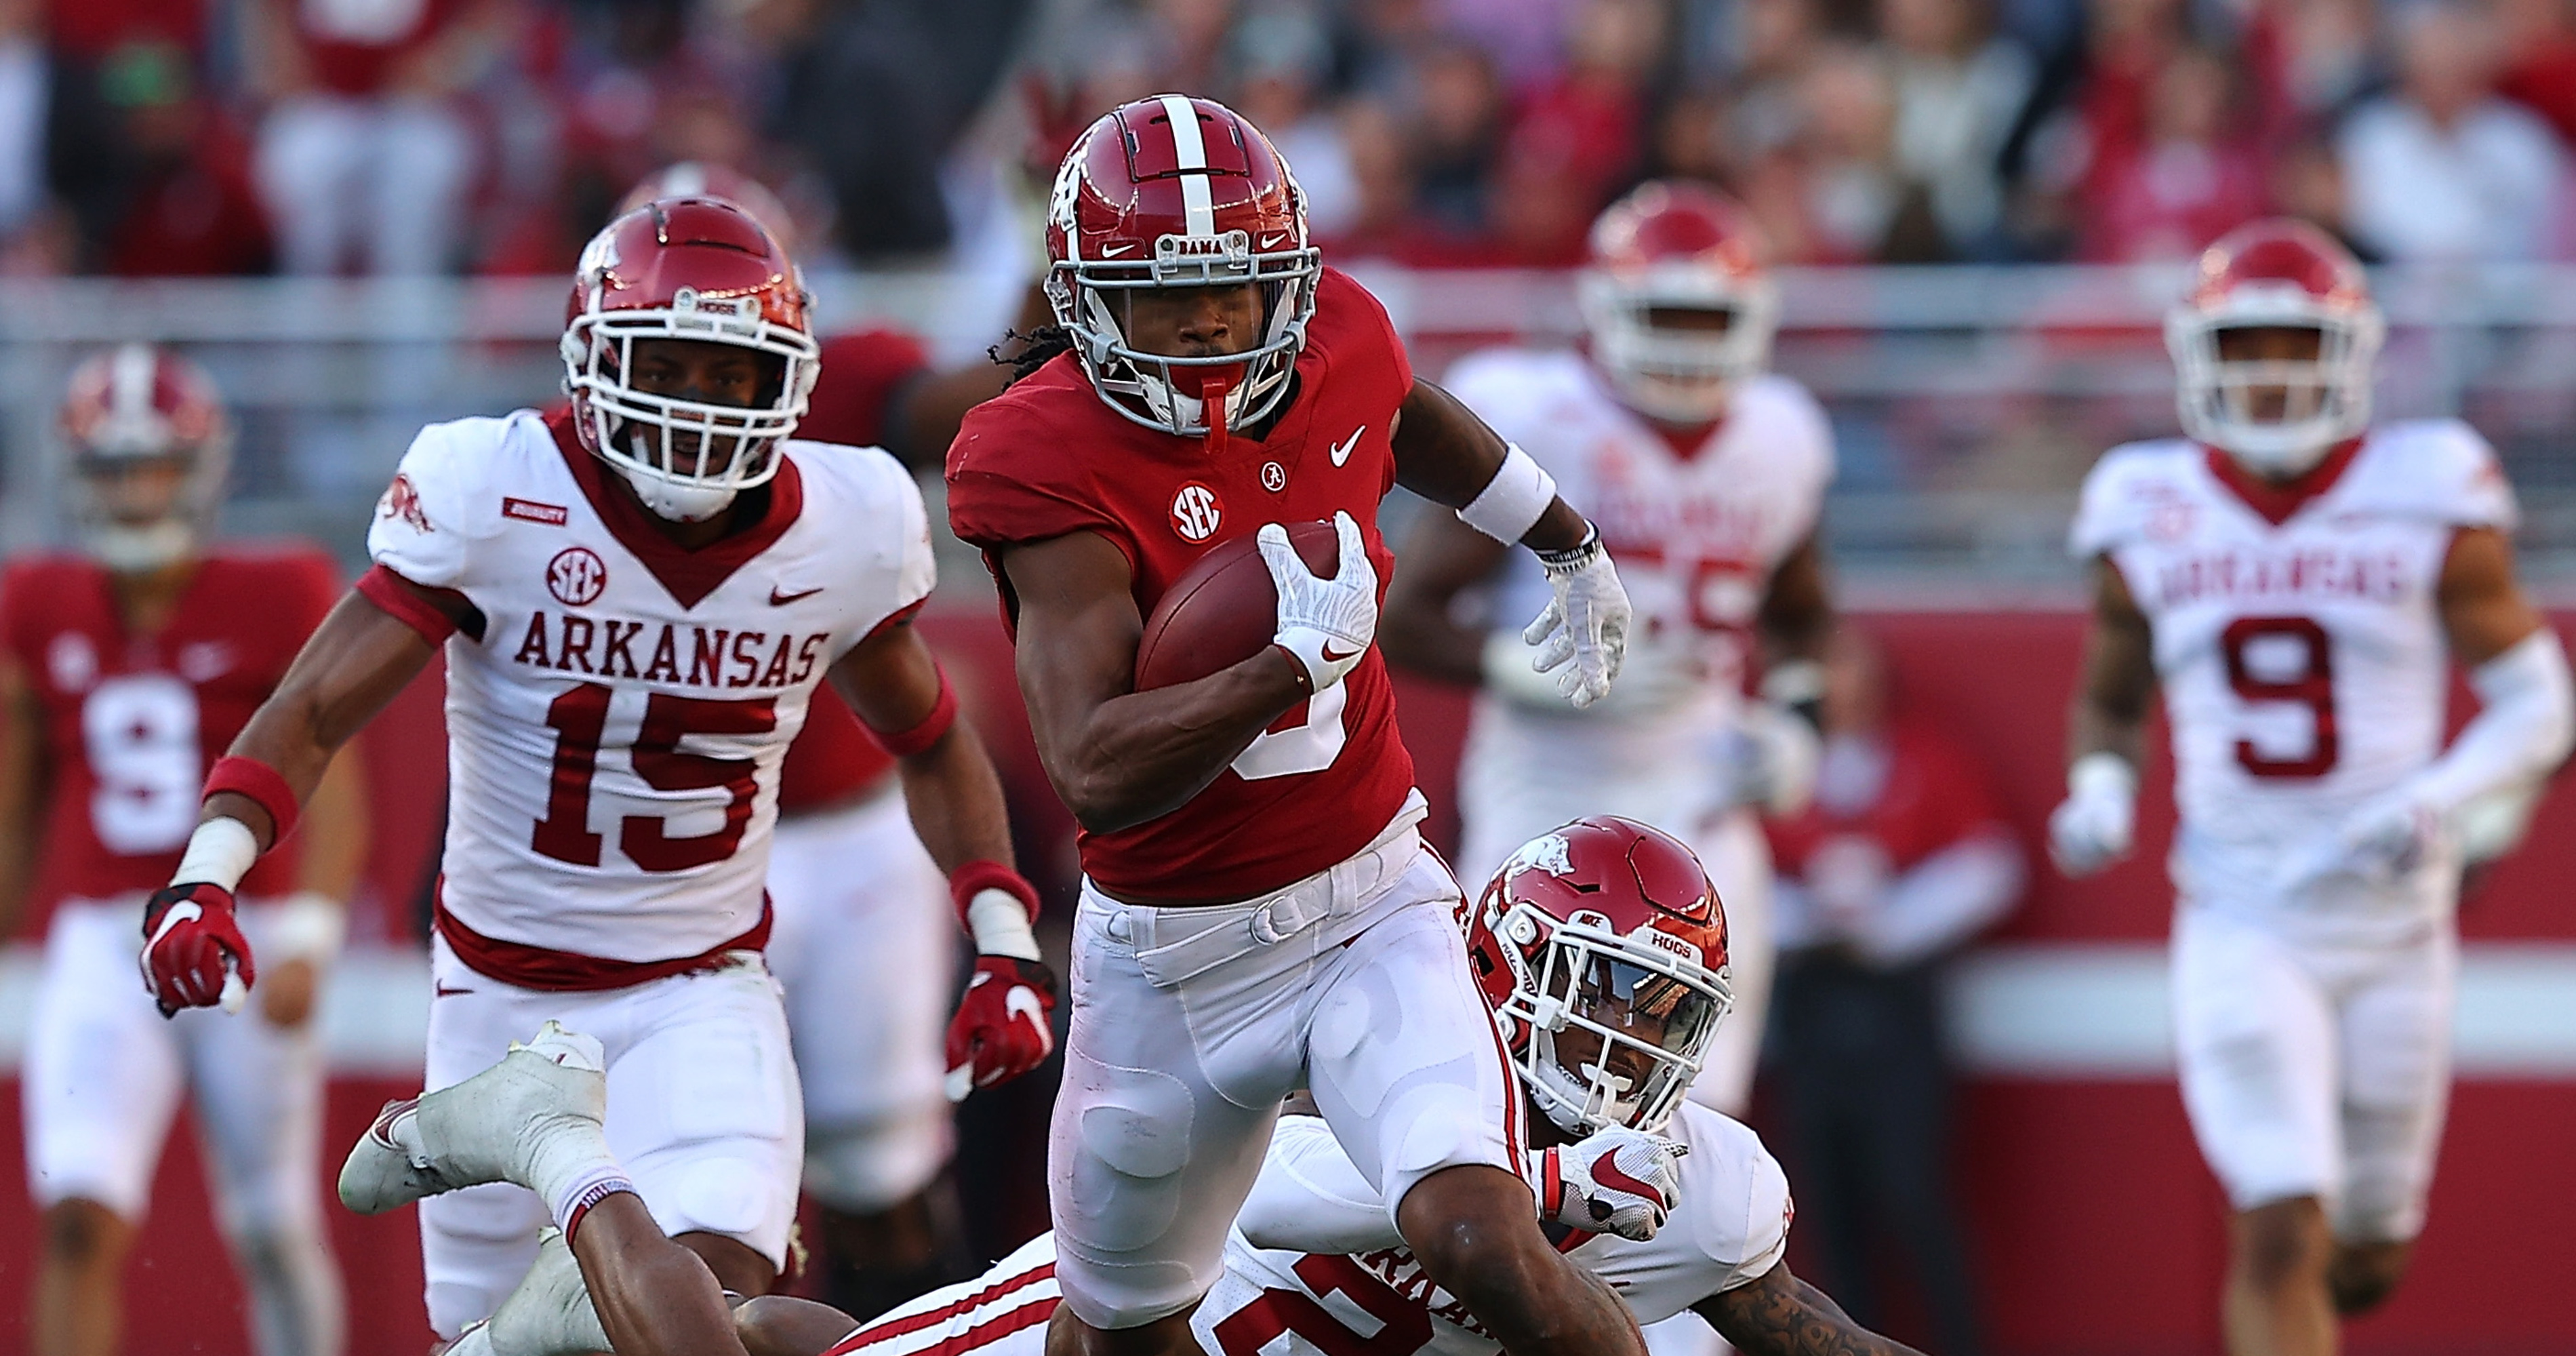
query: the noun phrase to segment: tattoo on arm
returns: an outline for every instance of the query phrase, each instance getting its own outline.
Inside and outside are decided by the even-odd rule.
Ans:
[[[1908,1347],[1858,1326],[1827,1296],[1793,1275],[1784,1261],[1750,1284],[1709,1297],[1694,1307],[1726,1340],[1748,1356],[1921,1356]]]

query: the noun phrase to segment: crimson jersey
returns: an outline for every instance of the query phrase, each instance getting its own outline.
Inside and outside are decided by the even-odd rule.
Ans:
[[[166,885],[197,823],[203,778],[278,682],[339,593],[330,559],[307,547],[270,553],[225,552],[202,560],[163,631],[129,636],[118,613],[108,570],[83,557],[51,555],[19,560],[0,579],[0,643],[25,676],[40,712],[47,809],[34,902],[42,909],[63,898],[112,899]],[[281,894],[292,886],[295,853],[266,856],[242,884],[244,895]]]
[[[856,447],[885,445],[885,422],[901,389],[928,369],[928,356],[918,340],[897,330],[871,329],[825,339],[821,355],[821,376],[796,431],[799,439]],[[779,810],[785,815],[838,803],[879,780],[895,761],[868,734],[829,685],[810,704],[807,724],[790,746],[780,775]]]
[[[1221,454],[1210,458],[1201,439],[1145,428],[1107,408],[1069,353],[968,414],[948,460],[950,522],[959,537],[981,549],[1001,588],[1006,624],[1016,623],[1016,603],[999,562],[1004,549],[1088,530],[1103,536],[1127,556],[1136,608],[1148,616],[1167,588],[1209,549],[1273,522],[1322,520],[1347,510],[1360,524],[1383,591],[1394,565],[1376,524],[1378,503],[1396,481],[1389,433],[1414,376],[1384,307],[1346,275],[1326,269],[1296,374],[1298,388],[1264,440],[1233,434]],[[1288,885],[1361,851],[1401,812],[1413,785],[1413,764],[1397,733],[1392,686],[1375,647],[1341,683],[1287,713],[1196,797],[1170,813],[1127,829],[1078,835],[1083,869],[1105,891],[1137,900],[1247,898]]]

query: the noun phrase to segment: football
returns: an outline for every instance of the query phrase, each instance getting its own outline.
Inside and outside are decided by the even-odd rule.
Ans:
[[[1253,534],[1246,534],[1209,550],[1166,591],[1144,626],[1136,658],[1134,689],[1140,691],[1198,680],[1258,654],[1276,634],[1277,594]],[[1288,524],[1289,540],[1310,570],[1328,578],[1338,570],[1338,543],[1334,525],[1323,520]]]

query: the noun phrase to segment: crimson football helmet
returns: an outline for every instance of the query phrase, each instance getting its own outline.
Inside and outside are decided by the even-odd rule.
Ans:
[[[1578,280],[1578,299],[1593,359],[1626,403],[1652,418],[1675,424],[1707,423],[1724,415],[1734,385],[1766,368],[1780,311],[1776,287],[1765,271],[1758,233],[1736,204],[1714,190],[1684,182],[1651,180],[1606,209],[1592,228],[1586,264]],[[1721,329],[1669,324],[1674,312],[1715,312],[1727,317]]]
[[[802,274],[758,219],[732,203],[704,197],[657,200],[614,219],[582,251],[560,347],[577,433],[585,446],[621,471],[649,509],[668,519],[699,522],[724,510],[739,493],[769,481],[778,468],[777,445],[794,432],[820,368]],[[739,346],[774,361],[758,404],[734,406],[654,394],[637,389],[630,379],[637,340],[677,339]]]
[[[2277,478],[2313,468],[2336,444],[2364,432],[2370,419],[2374,367],[2386,326],[2357,260],[2325,232],[2302,221],[2275,219],[2247,224],[2221,238],[2201,254],[2192,290],[2167,317],[2165,340],[2177,368],[2179,418],[2187,436],[2230,454],[2258,473]],[[2314,360],[2227,361],[2220,356],[2219,336],[2232,328],[2313,328],[2321,338]],[[2286,392],[2286,406],[2279,418],[2257,418],[2256,392]]]
[[[1467,940],[1477,978],[1501,1023],[1519,1081],[1551,1120],[1569,1134],[1584,1135],[1615,1124],[1654,1134],[1669,1120],[1700,1069],[1707,1046],[1732,1003],[1724,909],[1696,856],[1670,836],[1636,821],[1601,815],[1575,821],[1526,843],[1498,870],[1467,918]]]
[[[1130,102],[1093,122],[1064,157],[1053,183],[1046,236],[1050,263],[1045,289],[1055,317],[1072,339],[1078,361],[1104,402],[1136,423],[1186,436],[1257,422],[1284,398],[1314,310],[1321,254],[1309,241],[1304,198],[1284,158],[1248,120],[1212,100],[1167,94]],[[1141,352],[1128,341],[1122,295],[1137,289],[1216,286],[1247,282],[1261,286],[1265,310],[1259,345],[1245,353],[1203,357],[1173,357]],[[1219,395],[1212,421],[1205,396]]]
[[[613,219],[657,200],[683,198],[713,198],[738,206],[769,231],[781,250],[792,256],[796,247],[792,215],[782,200],[760,181],[747,174],[716,162],[680,161],[655,171],[629,189],[611,213]]]
[[[87,359],[74,370],[58,419],[72,458],[70,484],[74,517],[89,553],[115,571],[144,571],[171,563],[194,549],[220,500],[230,458],[233,430],[219,393],[205,371],[189,359],[148,344],[129,343]],[[126,481],[128,471],[152,465],[174,465],[179,472],[174,493],[153,496]]]

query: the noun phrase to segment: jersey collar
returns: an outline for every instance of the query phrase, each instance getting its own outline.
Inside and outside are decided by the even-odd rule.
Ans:
[[[2356,437],[2337,444],[2316,466],[2287,483],[2268,482],[2247,472],[2231,457],[2216,447],[2203,446],[2205,462],[2213,477],[2255,513],[2277,528],[2310,502],[2324,495],[2340,480],[2358,453],[2363,440]]]
[[[625,496],[614,493],[606,483],[607,465],[579,443],[568,408],[550,413],[544,419],[564,462],[592,508],[621,546],[640,561],[683,608],[693,608],[739,568],[772,546],[799,517],[802,506],[801,476],[795,461],[784,457],[776,475],[766,484],[768,505],[760,519],[696,550],[682,548],[660,532],[644,511]]]

